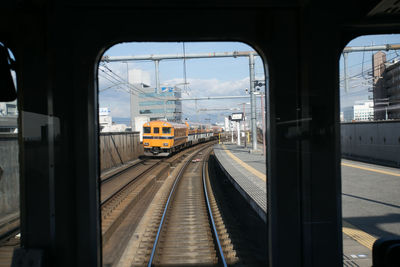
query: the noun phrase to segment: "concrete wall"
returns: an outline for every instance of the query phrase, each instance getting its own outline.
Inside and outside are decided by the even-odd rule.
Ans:
[[[119,166],[129,161],[136,159],[141,155],[143,155],[143,147],[140,141],[140,132],[121,132],[117,133],[113,132],[114,133],[100,133],[100,162],[101,172],[110,168]]]
[[[17,134],[8,134],[0,134],[0,201],[0,221],[6,215],[19,212],[19,174],[18,151],[18,141]]]
[[[400,167],[400,121],[381,121],[379,122],[368,122],[346,123],[341,123],[341,141],[342,157],[346,158],[359,160],[396,167]]]
[[[19,213],[19,174],[18,151],[18,141],[17,134],[2,134],[0,136],[0,216],[0,220],[9,214]],[[143,149],[139,139],[140,135],[139,132],[124,132],[120,133],[101,133],[100,138],[100,163],[102,171],[114,167],[121,165],[121,159],[123,163],[136,159],[141,155],[143,155]]]

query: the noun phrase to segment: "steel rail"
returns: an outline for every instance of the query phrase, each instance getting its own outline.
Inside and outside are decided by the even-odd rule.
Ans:
[[[101,204],[102,205],[109,201],[110,200],[116,195],[123,190],[129,186],[140,177],[154,169],[154,168],[167,159],[170,159],[168,158],[162,158],[162,159],[147,169],[133,178],[122,187],[118,190],[102,201]],[[147,161],[145,160],[140,162],[139,162],[113,175],[101,181],[101,184],[109,182],[111,180],[117,176],[125,172],[135,166],[136,166],[141,163],[145,163]],[[179,152],[183,152],[185,150],[183,150]]]
[[[0,235],[0,242],[4,242],[3,241],[8,239],[13,236],[18,235],[16,234],[20,233],[20,228],[21,227],[17,226],[13,228]]]
[[[218,248],[218,252],[220,261],[220,264],[225,267],[227,267],[227,264],[224,255],[219,238],[214,219],[212,213],[211,206],[209,201],[207,188],[206,183],[206,160],[204,160],[203,164],[203,168],[202,175],[203,185],[206,203],[207,203],[207,208],[209,216],[209,219],[211,223],[213,232],[214,240]]]
[[[185,164],[180,170],[175,180],[167,200],[163,213],[157,232],[157,234],[155,240],[153,244],[153,248],[150,257],[149,262],[147,266],[150,267],[152,266],[152,264],[155,254],[162,228],[164,224],[166,214],[168,210],[171,199],[174,193],[178,183],[183,175],[184,172],[191,161],[197,154],[205,149],[210,146],[206,146],[202,148],[196,153],[189,157]]]
[[[132,168],[135,167],[140,164],[145,164],[147,160],[140,160],[127,167],[122,169],[121,170],[114,173],[101,180],[101,184],[104,184],[108,182],[113,180],[115,177],[120,175],[126,172]]]
[[[154,164],[150,167],[134,177],[128,182],[123,186],[117,190],[116,191],[101,202],[101,206],[102,206],[109,201],[115,196],[129,186],[139,178],[146,174],[152,170],[162,162],[166,159],[163,158],[158,162]],[[121,172],[125,172],[125,170]],[[130,169],[131,167],[127,168]],[[118,175],[120,174],[115,174]]]

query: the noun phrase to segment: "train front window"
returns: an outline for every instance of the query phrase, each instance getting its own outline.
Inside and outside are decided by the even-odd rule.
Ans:
[[[372,249],[374,241],[381,237],[400,236],[400,198],[398,192],[400,185],[400,158],[398,152],[400,148],[400,107],[399,103],[400,93],[400,34],[391,35],[372,35],[359,37],[351,41],[343,50],[340,65],[340,94],[341,167],[342,201],[343,265],[372,266]]]
[[[222,236],[227,232],[230,237],[223,249],[225,255],[236,255],[229,259],[228,265],[267,266],[266,252],[267,248],[267,193],[266,172],[265,119],[267,84],[265,65],[260,54],[247,44],[235,42],[197,42],[143,43],[120,43],[106,51],[99,63],[99,121],[101,126],[100,151],[102,178],[101,201],[103,249],[102,256],[104,266],[147,266],[151,265],[186,266],[215,266],[214,260],[221,257],[215,249],[214,241],[207,237],[216,235],[208,219],[214,216],[226,226],[214,230]],[[165,208],[163,197],[169,195],[176,180],[176,187],[164,217],[167,223],[153,221]],[[180,256],[200,249],[207,251],[191,259]],[[231,117],[236,113],[244,114],[239,120]],[[158,231],[160,225],[160,239],[150,233]],[[112,181],[106,180],[109,175],[117,172]],[[170,251],[174,256],[170,258],[164,251]],[[195,240],[189,246],[185,240]],[[194,232],[202,232],[201,236]]]
[[[162,129],[162,133],[165,134],[171,134],[171,127],[163,127]]]
[[[2,237],[0,244],[1,258],[2,266],[11,266],[12,251],[20,246],[20,187],[19,145],[18,132],[20,130],[18,126],[18,121],[20,114],[17,109],[18,103],[18,99],[12,100],[17,88],[17,75],[15,71],[7,69],[9,62],[14,59],[14,55],[0,41],[1,62],[2,66],[1,81],[0,119],[0,215],[0,233]],[[23,133],[23,138],[30,138],[30,140],[37,138],[29,130],[35,129],[36,123],[33,119],[37,114],[29,112],[25,112],[25,120],[29,121],[32,128],[27,127]],[[43,142],[39,137],[36,143]]]

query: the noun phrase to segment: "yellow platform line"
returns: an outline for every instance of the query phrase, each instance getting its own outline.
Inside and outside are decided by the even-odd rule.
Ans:
[[[400,174],[398,173],[391,172],[387,171],[380,170],[372,168],[365,167],[351,164],[347,163],[340,163],[344,166],[356,168],[373,172],[389,175],[400,177]]]
[[[234,155],[233,154],[233,153],[226,149],[225,145],[222,144],[222,146],[229,157],[230,157],[238,163],[244,168],[250,172],[255,175],[259,178],[264,181],[266,181],[266,175],[255,169],[249,165],[244,162]]]
[[[373,243],[378,239],[373,236],[359,229],[353,225],[343,220],[343,226],[342,228],[344,233],[353,239],[357,241],[357,242],[371,250],[372,250],[373,244]]]

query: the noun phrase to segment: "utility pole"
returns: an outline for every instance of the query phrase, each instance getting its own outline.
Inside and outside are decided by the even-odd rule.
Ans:
[[[264,98],[265,94],[261,94],[261,105],[262,121],[263,138],[263,149],[264,157],[266,154],[266,148],[265,131],[265,113],[264,102]]]
[[[237,126],[237,145],[239,146],[241,145],[240,138],[240,121],[238,121],[236,122]]]
[[[254,92],[255,73],[254,70],[254,54],[250,52],[249,58],[250,78],[250,87],[251,117],[251,121],[252,141],[252,149],[253,151],[257,150],[257,138],[256,117],[256,98]]]
[[[155,70],[156,86],[156,92],[157,94],[161,94],[160,82],[159,77],[159,60],[154,60],[155,66]]]
[[[234,132],[233,126],[231,121],[230,121],[231,135],[231,142],[233,145],[234,141],[233,131]]]
[[[245,107],[246,103],[243,103],[243,132],[245,133],[244,144],[245,148],[247,148],[246,132],[246,118]]]
[[[344,89],[346,94],[348,91],[348,86],[347,69],[347,65],[348,67],[347,62],[348,52],[343,52],[344,66]]]
[[[386,45],[368,46],[349,47],[345,47],[343,50],[344,72],[344,89],[347,94],[348,90],[348,87],[349,89],[348,82],[347,68],[348,66],[347,61],[348,53],[357,52],[375,51],[379,51],[386,50],[384,51],[395,50],[399,50],[400,48],[400,44],[384,44]]]
[[[132,132],[135,131],[135,116],[134,112],[135,106],[135,96],[132,91],[130,94],[130,108],[131,126],[131,130]],[[127,60],[125,63],[126,63],[127,79],[127,86],[129,89],[129,68]]]

